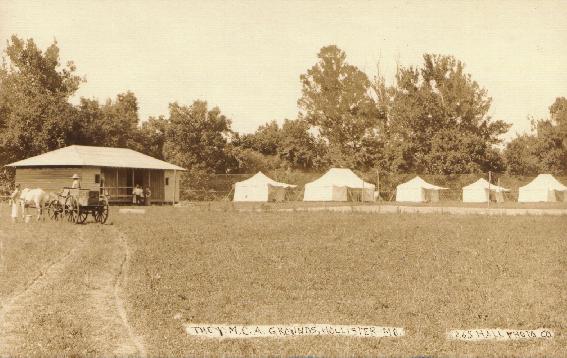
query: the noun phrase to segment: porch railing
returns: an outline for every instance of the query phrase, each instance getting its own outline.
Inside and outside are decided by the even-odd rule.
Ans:
[[[133,196],[132,192],[134,187],[125,186],[123,187],[101,187],[100,190],[102,191],[100,192],[110,196],[109,202],[121,202],[132,201]],[[162,198],[158,198],[154,195],[150,196],[154,201],[159,201],[164,199]]]

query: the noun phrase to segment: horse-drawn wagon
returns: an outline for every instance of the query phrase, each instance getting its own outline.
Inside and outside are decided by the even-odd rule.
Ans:
[[[108,196],[101,193],[97,190],[74,188],[64,188],[58,195],[57,199],[53,199],[48,206],[48,211],[49,217],[53,220],[61,220],[66,219],[70,222],[79,224],[85,222],[90,213],[97,223],[104,223],[108,220],[109,211]]]

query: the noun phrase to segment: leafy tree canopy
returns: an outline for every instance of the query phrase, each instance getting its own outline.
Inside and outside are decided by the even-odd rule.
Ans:
[[[0,70],[0,165],[71,144],[76,142],[74,130],[77,118],[75,109],[67,100],[75,93],[82,81],[80,77],[74,74],[76,69],[71,61],[65,66],[61,66],[59,58],[59,49],[55,41],[44,51],[40,50],[32,39],[25,40],[12,36],[5,49],[2,66]]]
[[[332,45],[321,48],[318,57],[319,61],[304,74],[300,76],[302,87],[302,97],[297,101],[300,108],[300,117],[313,127],[317,128],[322,138],[326,140],[329,145],[331,155],[327,158],[331,164],[343,163],[345,160],[349,163],[358,167],[360,163],[352,162],[351,158],[355,158],[357,153],[362,149],[364,140],[369,137],[376,137],[382,119],[379,115],[376,104],[371,94],[371,84],[365,73],[346,62],[346,53],[336,46]]]
[[[504,153],[508,172],[512,174],[531,175],[543,172],[557,174],[567,174],[567,99],[559,96],[549,108],[550,115],[548,119],[532,120],[533,128],[533,133],[521,135],[514,139],[508,144]]]
[[[387,128],[388,138],[386,148],[389,170],[423,172],[437,174],[464,173],[493,170],[498,170],[502,164],[497,157],[492,146],[500,142],[500,136],[508,130],[510,125],[500,120],[493,120],[488,114],[491,102],[485,89],[481,88],[464,70],[464,64],[452,57],[426,54],[421,68],[401,67],[397,72],[395,85],[380,91],[379,106],[387,111]]]

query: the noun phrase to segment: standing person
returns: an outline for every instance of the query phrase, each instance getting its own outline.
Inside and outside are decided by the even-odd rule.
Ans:
[[[143,193],[143,191],[139,184],[137,184],[133,190],[134,198],[134,203],[137,205],[141,205],[142,201]]]
[[[17,184],[14,191],[12,192],[10,196],[11,214],[12,222],[16,222],[18,215],[18,213],[19,203],[18,203],[20,195],[21,195],[20,184]]]
[[[151,195],[151,191],[149,187],[146,187],[144,190],[144,205],[148,206],[151,205],[151,198],[150,200]]]
[[[82,187],[80,185],[80,176],[78,174],[74,174],[72,177],[73,181],[72,186],[73,189]]]

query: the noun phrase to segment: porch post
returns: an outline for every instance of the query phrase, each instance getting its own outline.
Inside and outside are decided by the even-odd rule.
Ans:
[[[174,186],[173,201],[173,205],[175,205],[176,193],[176,171],[174,168],[174,179],[173,177],[174,182]]]

